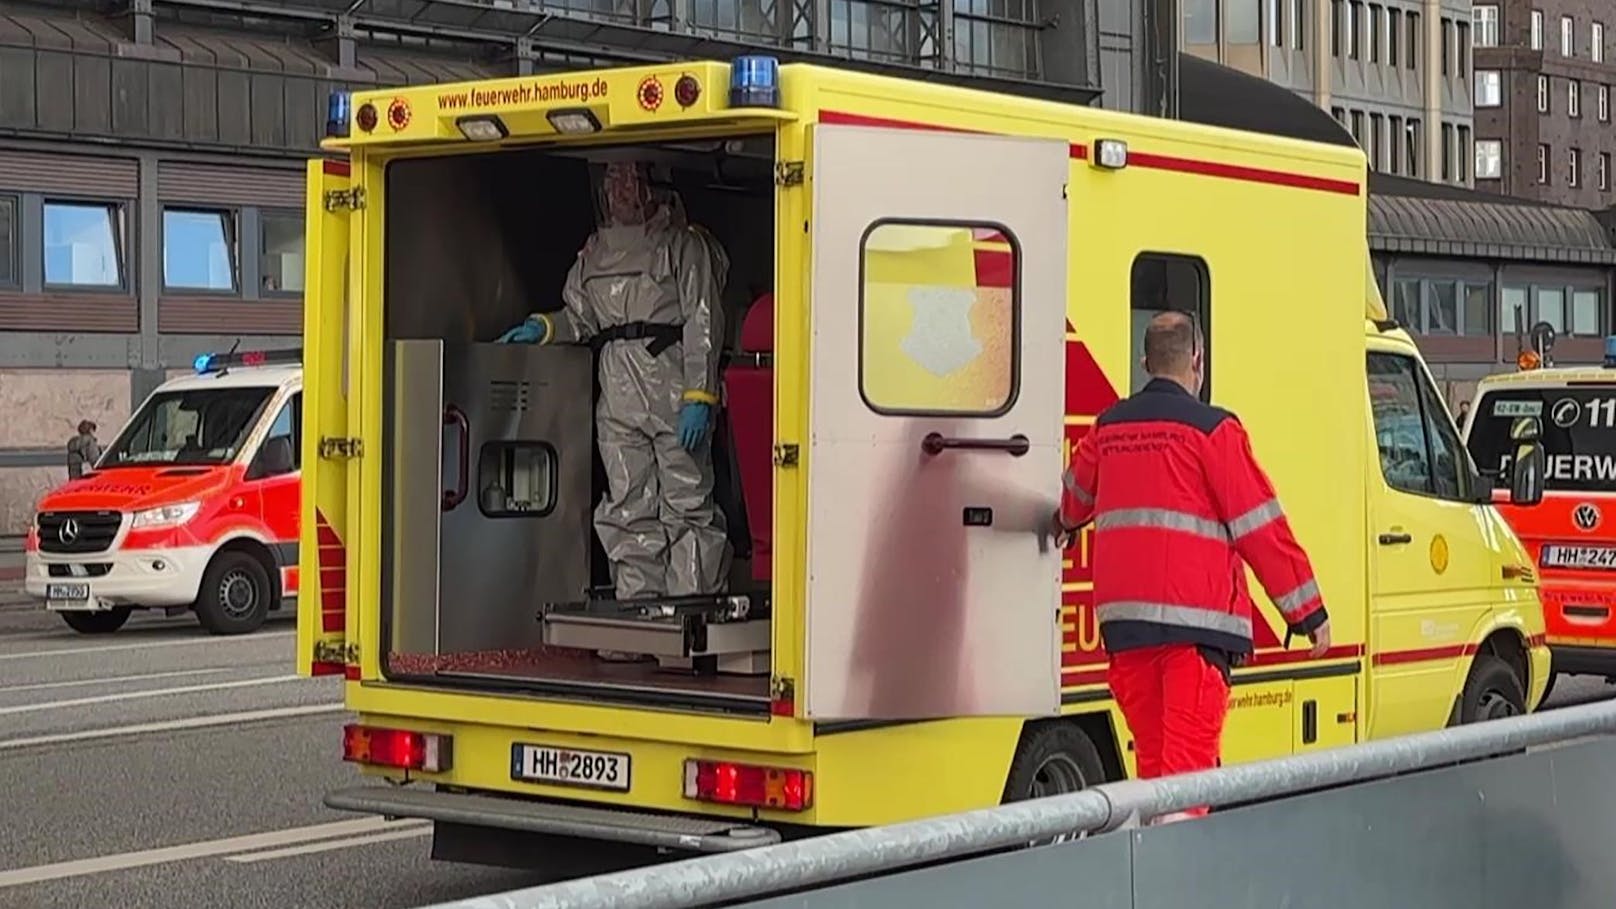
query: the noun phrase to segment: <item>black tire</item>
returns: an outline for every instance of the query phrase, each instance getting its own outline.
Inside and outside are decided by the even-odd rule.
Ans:
[[[1548,675],[1545,689],[1540,702],[1539,709],[1546,704],[1552,693],[1559,674],[1551,670]]]
[[[132,613],[132,607],[124,606],[105,611],[88,612],[66,611],[58,613],[66,624],[75,631],[82,634],[109,634],[117,631],[126,623]]]
[[[1019,746],[1008,775],[1003,798],[1005,803],[1079,791],[1105,782],[1105,773],[1098,748],[1086,733],[1073,722],[1058,721],[1039,725],[1029,732]]]
[[[1523,681],[1512,667],[1497,656],[1484,653],[1476,656],[1461,695],[1458,720],[1460,724],[1466,724],[1526,714],[1524,686]]]
[[[250,633],[258,629],[266,620],[274,590],[264,566],[249,554],[239,551],[225,551],[215,556],[204,575],[195,608],[198,619],[203,628],[214,635],[234,635]]]

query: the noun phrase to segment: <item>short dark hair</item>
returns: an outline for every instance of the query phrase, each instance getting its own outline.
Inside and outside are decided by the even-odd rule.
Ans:
[[[81,433],[92,433],[97,430],[97,425],[92,421],[88,420],[84,420],[79,423],[78,430]]]
[[[1202,349],[1203,341],[1201,330],[1192,316],[1186,312],[1169,310],[1159,313],[1151,319],[1146,329],[1144,340],[1145,370],[1152,374],[1176,373],[1188,369],[1195,354]]]

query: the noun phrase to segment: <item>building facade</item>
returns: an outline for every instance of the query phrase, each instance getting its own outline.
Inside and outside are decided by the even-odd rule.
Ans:
[[[1455,184],[1470,183],[1474,126],[1471,113],[1471,24],[1470,3],[1441,0],[1182,0],[1181,40],[1185,52],[1260,76],[1303,95],[1343,124],[1366,153],[1375,171]]]
[[[1597,210],[1611,206],[1616,130],[1612,123],[1612,88],[1616,83],[1616,35],[1616,6],[1596,0],[1497,0],[1473,6],[1475,50],[1476,186],[1484,191]]]

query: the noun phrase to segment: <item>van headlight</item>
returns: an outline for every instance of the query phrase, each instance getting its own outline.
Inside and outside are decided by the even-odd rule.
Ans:
[[[141,511],[135,513],[132,522],[132,529],[141,529],[180,525],[192,519],[200,509],[200,502],[188,502],[179,504],[167,505]]]

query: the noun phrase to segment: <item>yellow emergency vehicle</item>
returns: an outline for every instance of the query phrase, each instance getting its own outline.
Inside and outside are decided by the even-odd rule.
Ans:
[[[739,849],[831,828],[879,824],[1076,789],[1131,773],[1130,736],[1108,692],[1091,598],[1089,537],[1062,554],[1042,537],[1068,450],[1106,406],[1138,386],[1142,326],[1162,308],[1192,311],[1208,329],[1209,396],[1239,413],[1313,562],[1333,621],[1334,647],[1314,661],[1260,595],[1255,659],[1235,673],[1224,751],[1230,762],[1301,752],[1535,709],[1550,666],[1530,559],[1492,506],[1412,340],[1384,316],[1365,252],[1365,158],[1354,150],[931,84],[749,57],[335,95],[326,147],[347,157],[309,164],[304,484],[299,639],[301,670],[346,676],[345,753],[372,781],[326,797],[343,810],[434,819],[436,857],[589,871],[687,853]],[[728,252],[733,341],[713,458],[737,558],[731,589],[717,598],[613,603],[588,519],[602,482],[592,469],[589,349],[489,343],[530,312],[559,309],[563,277],[593,225],[589,169],[628,156],[651,162]],[[1528,420],[1518,435],[1518,464],[1538,464]],[[1539,495],[1525,467],[1517,499]]]

